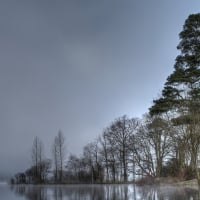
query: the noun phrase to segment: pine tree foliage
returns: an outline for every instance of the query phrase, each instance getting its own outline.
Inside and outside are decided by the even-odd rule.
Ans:
[[[172,74],[168,76],[167,80],[163,89],[161,98],[154,100],[154,103],[150,110],[151,115],[160,114],[170,111],[177,111],[181,114],[187,115],[187,119],[191,114],[194,114],[200,111],[200,14],[194,14],[189,16],[185,23],[183,27],[183,31],[179,34],[180,42],[177,48],[180,50],[180,55],[177,56],[176,61],[174,66],[174,70]]]
[[[184,127],[184,133],[180,139],[177,143],[178,145],[185,144],[184,152],[189,155],[189,159],[190,165],[192,169],[197,169],[198,154],[200,147],[200,82],[200,14],[191,14],[186,20],[183,29],[179,35],[180,39],[180,43],[178,44],[177,49],[180,50],[180,54],[176,58],[174,66],[174,70],[171,75],[169,75],[164,86],[162,93],[161,98],[154,100],[153,105],[150,109],[150,113],[152,116],[157,115],[161,116],[165,113],[170,113],[172,122],[174,126],[179,127],[181,126]]]

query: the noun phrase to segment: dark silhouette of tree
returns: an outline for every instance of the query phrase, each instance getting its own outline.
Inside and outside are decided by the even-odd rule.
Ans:
[[[38,137],[35,137],[33,142],[32,149],[32,162],[35,170],[34,175],[35,182],[40,182],[42,181],[41,172],[41,167],[40,163],[42,162],[44,156],[44,152],[43,145],[41,141]]]
[[[129,119],[128,118],[126,115],[115,120],[111,125],[109,130],[109,134],[107,136],[110,142],[111,143],[115,143],[111,145],[113,146],[114,144],[115,148],[116,153],[117,152],[119,164],[120,172],[121,176],[125,182],[128,180],[128,162],[130,154],[129,148],[131,139],[131,135],[132,136],[137,125],[137,123],[135,124],[133,120]]]
[[[26,182],[26,177],[25,173],[21,172],[23,173],[17,173],[15,176],[15,183],[18,184],[25,184]]]
[[[54,164],[54,171],[55,181],[58,182],[56,181],[62,182],[63,180],[63,164],[65,157],[65,139],[61,131],[59,131],[57,136],[55,137],[53,145],[53,150],[52,148],[53,152]]]
[[[180,50],[180,55],[177,56],[175,64],[173,73],[168,77],[163,90],[161,98],[154,101],[154,105],[150,109],[151,115],[162,114],[166,112],[174,113],[171,119],[174,125],[175,126],[184,128],[184,134],[180,141],[176,142],[182,146],[181,144],[185,144],[184,151],[190,155],[190,166],[193,170],[197,170],[197,177],[200,184],[200,174],[197,169],[197,165],[198,153],[200,145],[200,136],[199,132],[200,130],[200,14],[191,14],[186,20],[182,31],[179,35],[180,39],[180,42],[177,48]],[[180,164],[184,167],[184,162]]]

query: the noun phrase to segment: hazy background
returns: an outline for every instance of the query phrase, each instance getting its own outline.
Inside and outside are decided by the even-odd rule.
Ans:
[[[51,158],[51,148],[53,140],[59,129],[64,133],[66,140],[67,154],[73,153],[80,154],[84,145],[95,139],[110,122],[116,118],[126,114],[130,117],[141,117],[151,105],[153,98],[157,97],[162,88],[167,76],[172,72],[175,58],[178,54],[176,47],[179,41],[178,35],[188,15],[200,11],[200,2],[196,0],[191,1],[185,0],[150,0],[36,0],[0,0],[0,7],[0,174],[13,173],[23,170],[31,164],[30,156],[33,139],[36,135],[42,140],[45,146],[46,156]]]

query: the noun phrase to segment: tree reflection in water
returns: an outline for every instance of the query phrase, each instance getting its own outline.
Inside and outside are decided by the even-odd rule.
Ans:
[[[187,188],[182,187],[164,186],[160,186],[154,187],[147,186],[143,187],[139,187],[137,191],[138,197],[136,200],[139,199],[158,200],[198,200],[199,198],[199,194],[197,189]]]
[[[195,200],[199,199],[199,193],[197,189],[191,189],[179,187],[166,187],[168,186],[154,187],[147,186],[141,187],[136,187],[130,184],[124,185],[117,184],[115,185],[66,185],[54,186],[56,185],[42,186],[26,185],[22,186],[18,185],[19,186],[12,186],[11,189],[18,195],[25,197],[26,200],[145,200],[143,199],[154,200]]]
[[[12,190],[17,194],[23,196],[28,200],[48,200],[48,195],[47,193],[48,189],[47,187],[39,186],[33,186],[19,185],[15,185],[17,186],[12,186],[11,189]]]

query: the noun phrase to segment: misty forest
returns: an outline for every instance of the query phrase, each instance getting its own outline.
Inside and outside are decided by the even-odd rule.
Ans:
[[[187,180],[196,178],[200,185],[200,99],[200,14],[194,14],[189,16],[186,20],[182,30],[179,35],[180,41],[177,47],[180,53],[175,59],[174,70],[167,78],[162,91],[158,98],[153,100],[153,103],[149,110],[141,119],[137,118],[130,118],[125,115],[115,119],[104,128],[100,136],[86,145],[85,146],[81,155],[79,156],[71,154],[67,157],[65,145],[65,140],[70,140],[70,138],[66,138],[60,130],[52,142],[51,150],[52,154],[51,159],[45,157],[44,152],[44,146],[39,137],[35,137],[32,146],[31,156],[32,164],[26,171],[18,173],[11,179],[11,183],[15,184],[44,183],[106,183],[143,182],[152,181],[158,178],[165,177],[169,177],[176,178],[180,180]]]

